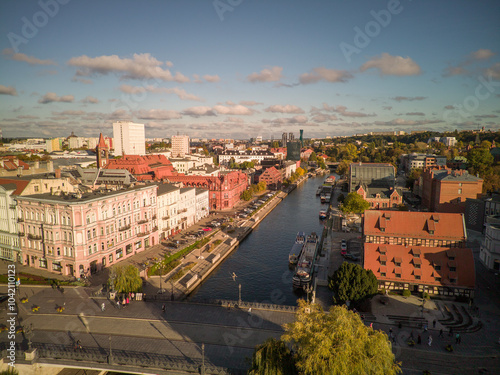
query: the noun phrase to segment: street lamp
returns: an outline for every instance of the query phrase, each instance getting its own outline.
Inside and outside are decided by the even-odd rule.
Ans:
[[[241,305],[241,284],[239,284],[239,295],[238,304]]]

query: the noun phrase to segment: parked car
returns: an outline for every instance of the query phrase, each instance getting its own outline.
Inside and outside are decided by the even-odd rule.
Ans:
[[[341,250],[343,251],[347,251],[347,241],[344,239],[342,239],[341,246]]]
[[[360,257],[356,255],[348,253],[344,255],[344,258],[354,261],[359,261]]]

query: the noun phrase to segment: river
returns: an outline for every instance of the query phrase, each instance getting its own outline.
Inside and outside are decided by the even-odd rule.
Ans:
[[[302,231],[308,234],[314,231],[321,237],[323,226],[319,218],[319,211],[326,208],[327,204],[322,204],[316,194],[317,187],[322,184],[326,177],[322,176],[308,179],[303,184],[288,195],[253,231],[240,245],[211,275],[204,283],[192,292],[188,299],[192,301],[207,299],[223,299],[238,300],[239,284],[241,284],[241,297],[242,301],[291,305],[295,305],[300,295],[295,293],[292,288],[293,269],[288,268],[288,255],[295,240],[297,232]],[[232,276],[233,272],[236,276],[234,281]]]

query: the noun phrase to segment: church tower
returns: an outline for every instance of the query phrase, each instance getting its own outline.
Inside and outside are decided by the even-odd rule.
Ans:
[[[109,158],[109,149],[104,140],[102,133],[100,133],[99,141],[97,147],[96,146],[97,166],[98,168],[102,168],[106,166],[108,164]]]

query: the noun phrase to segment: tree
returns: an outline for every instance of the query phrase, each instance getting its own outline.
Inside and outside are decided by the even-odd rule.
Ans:
[[[253,354],[251,367],[248,373],[250,375],[292,375],[297,374],[297,371],[294,358],[289,349],[282,340],[277,340],[273,338],[269,338],[262,344],[256,347]]]
[[[344,202],[345,198],[344,194],[340,193],[337,199],[338,202],[340,203]]]
[[[298,167],[295,172],[299,177],[304,175],[306,172],[303,168],[299,167]]]
[[[471,173],[475,174],[478,173],[483,176],[487,170],[494,162],[494,158],[489,149],[483,148],[474,148],[468,151],[467,156],[468,164],[471,169]]]
[[[344,201],[341,208],[342,212],[347,213],[355,213],[362,214],[365,210],[369,209],[370,205],[366,200],[364,200],[362,196],[355,192],[350,192],[347,196]]]
[[[412,169],[410,173],[406,182],[406,187],[410,189],[413,189],[414,182],[419,179],[423,171],[422,169]]]
[[[117,266],[112,267],[109,279],[109,284],[119,293],[132,293],[139,292],[142,287],[142,280],[139,274],[139,270],[135,266],[131,265],[125,266],[115,265]]]
[[[334,293],[333,299],[335,304],[343,304],[348,300],[355,304],[359,302],[366,297],[372,296],[377,293],[378,287],[377,279],[371,270],[365,270],[359,265],[352,263],[344,262],[334,273],[332,277],[329,280],[329,287]]]
[[[243,191],[240,196],[240,199],[247,201],[251,200],[252,198],[252,194],[251,190],[250,190],[246,189],[248,190]]]
[[[315,152],[313,152],[310,154],[309,161],[314,162],[312,161],[317,161],[317,156]]]
[[[395,357],[392,352],[390,343],[386,334],[382,331],[377,331],[365,326],[358,314],[339,306],[332,306],[327,314],[323,312],[322,307],[300,300],[295,321],[284,325],[285,333],[281,339],[290,343],[297,354],[297,367],[301,374],[307,375],[326,374],[378,374],[391,375],[401,373],[400,364],[395,362]]]
[[[349,164],[348,162],[344,160],[345,161],[340,162],[338,166],[336,171],[338,175],[343,176],[347,175],[347,174],[349,170]]]

